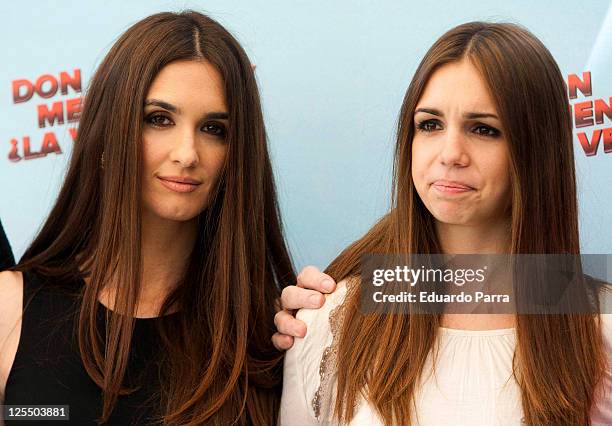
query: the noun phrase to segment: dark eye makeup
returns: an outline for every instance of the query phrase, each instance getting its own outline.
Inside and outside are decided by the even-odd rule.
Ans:
[[[442,128],[441,124],[439,120],[433,119],[424,119],[426,120],[419,121],[417,124],[416,129],[419,131],[427,132],[431,132],[436,130],[440,130]]]
[[[226,129],[225,125],[223,123],[215,122],[206,122],[201,128],[204,132],[212,135],[215,136],[223,138],[225,137],[227,132]]]
[[[154,113],[149,115],[145,118],[145,122],[152,125],[156,127],[166,127],[170,125],[171,125],[171,120],[166,116],[162,114],[156,113],[158,114]]]
[[[220,138],[225,138],[227,132],[226,125],[223,123],[215,121],[206,121],[200,128],[201,131],[212,136]],[[165,113],[155,112],[150,114],[145,117],[145,123],[157,128],[166,128],[175,124],[173,122]]]
[[[472,131],[476,134],[480,136],[495,138],[500,136],[501,132],[497,129],[491,126],[483,124],[477,124],[477,125],[473,127]]]
[[[500,131],[494,127],[483,123],[478,123],[471,127],[470,131],[478,136],[493,138],[497,138],[501,135]],[[442,124],[439,120],[435,119],[424,119],[420,121],[417,121],[415,129],[420,132],[430,133],[442,129]]]

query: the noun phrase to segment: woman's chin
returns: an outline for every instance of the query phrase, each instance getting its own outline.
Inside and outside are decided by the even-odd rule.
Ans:
[[[474,220],[474,215],[469,212],[466,212],[465,209],[460,209],[455,206],[450,206],[447,205],[443,206],[434,206],[434,208],[430,209],[431,213],[438,222],[449,225],[470,225]]]
[[[188,222],[196,218],[199,214],[201,210],[195,209],[183,209],[177,208],[173,209],[166,208],[162,209],[157,209],[152,212],[158,219],[163,221],[184,222]]]

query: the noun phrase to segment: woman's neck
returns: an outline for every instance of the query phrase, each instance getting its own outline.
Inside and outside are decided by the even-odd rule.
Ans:
[[[465,225],[449,224],[436,221],[436,228],[438,239],[441,245],[442,252],[448,254],[496,254],[509,253],[510,249],[511,239],[510,219],[505,219],[494,222],[478,225]]]
[[[167,296],[177,285],[183,276],[197,237],[197,219],[186,222],[170,221],[145,213],[142,218],[141,237],[141,254],[143,266],[141,280],[141,286],[136,315],[137,318],[147,318],[159,316],[163,302]],[[100,302],[108,308],[114,310],[116,290],[116,281],[111,277],[111,283],[106,283],[99,296]],[[179,307],[172,307],[169,313],[176,311]],[[86,277],[86,283],[90,280]]]
[[[492,223],[472,226],[448,224],[437,222],[436,227],[438,237],[443,253],[450,254],[502,254],[510,252],[511,236],[510,219]],[[516,318],[514,314],[442,314],[440,326],[449,328],[469,330],[484,330],[510,328],[515,326]]]
[[[185,222],[165,220],[155,216],[144,214],[142,221],[141,255],[143,260],[142,284],[139,304],[144,307],[160,305],[163,300],[176,286],[183,276],[197,237],[197,219]]]

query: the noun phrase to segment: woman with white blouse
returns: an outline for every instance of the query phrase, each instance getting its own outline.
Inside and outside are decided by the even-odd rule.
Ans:
[[[580,254],[571,120],[563,77],[549,51],[535,36],[517,25],[473,22],[456,27],[437,40],[424,57],[408,89],[401,110],[395,159],[392,209],[367,234],[347,248],[323,274],[310,267],[299,276],[298,286],[284,290],[282,301],[285,310],[277,314],[276,323],[280,333],[273,338],[278,348],[291,346],[291,336],[297,337],[286,355],[280,421],[282,425],[350,424],[355,425],[612,425],[612,320],[602,313],[532,315],[522,314],[452,314],[408,315],[366,314],[360,309],[361,273],[360,258],[369,253],[470,254]],[[289,309],[306,307],[305,299],[318,293],[298,287],[323,288],[319,283],[333,279],[339,284],[319,309],[301,309],[294,320]]]

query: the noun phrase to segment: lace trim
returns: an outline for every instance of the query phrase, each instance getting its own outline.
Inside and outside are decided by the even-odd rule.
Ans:
[[[315,417],[319,420],[321,415],[322,402],[325,395],[331,391],[331,385],[333,384],[332,377],[335,376],[334,371],[338,352],[337,343],[337,337],[338,331],[343,319],[343,303],[341,303],[332,310],[329,315],[329,323],[332,336],[332,342],[324,351],[319,368],[320,384],[311,402]]]

